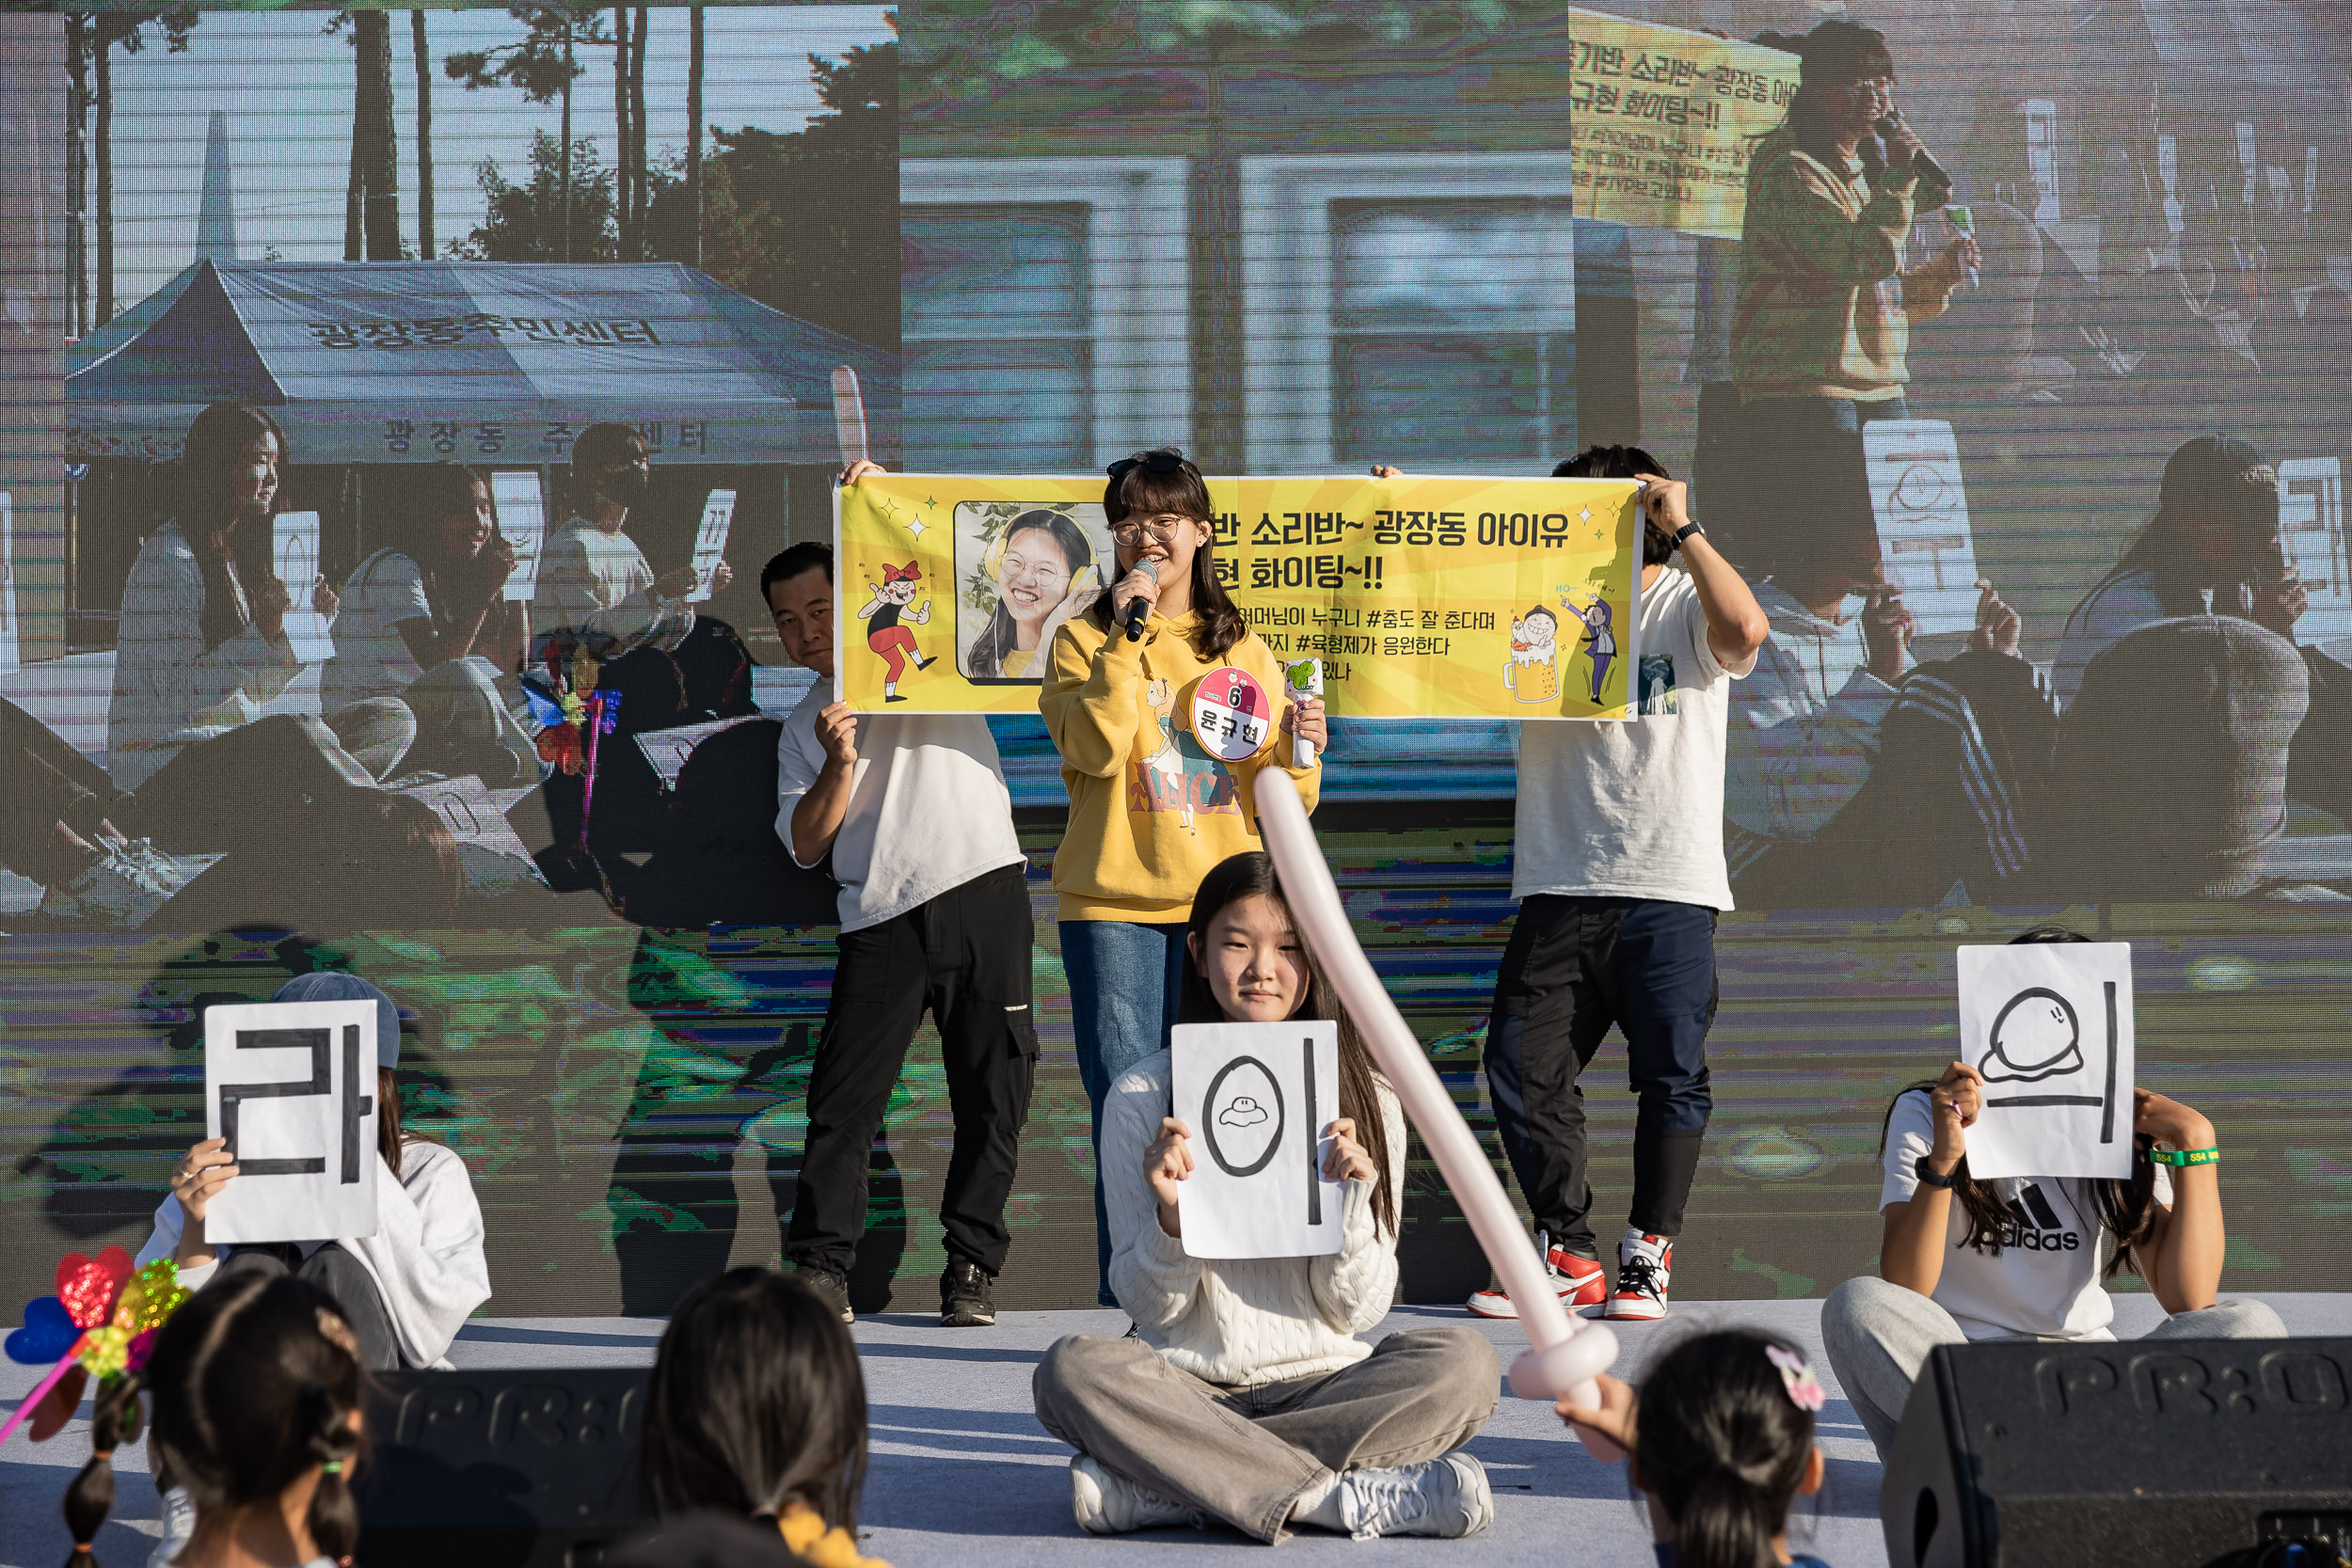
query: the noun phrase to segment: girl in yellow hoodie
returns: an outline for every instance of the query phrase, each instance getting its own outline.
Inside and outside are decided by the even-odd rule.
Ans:
[[[1232,855],[1261,848],[1251,789],[1261,767],[1282,767],[1312,810],[1327,735],[1320,701],[1290,704],[1261,751],[1239,762],[1225,763],[1193,737],[1189,718],[1195,687],[1213,671],[1228,665],[1249,673],[1270,697],[1283,688],[1275,653],[1247,626],[1217,578],[1214,558],[1215,516],[1200,471],[1174,448],[1160,448],[1111,465],[1104,502],[1121,574],[1107,594],[1056,633],[1041,694],[1041,715],[1060,755],[1072,810],[1055,863],[1061,951],[1070,984],[1080,1071],[1089,1098],[1097,1148],[1108,1086],[1133,1064],[1166,1048],[1182,974],[1185,923],[1202,877]],[[1103,1189],[1097,1178],[1098,1301],[1115,1307],[1107,1277],[1110,1251]],[[1304,768],[1294,766],[1293,736],[1311,742],[1316,761]],[[1136,604],[1146,613],[1138,637],[1125,629]]]

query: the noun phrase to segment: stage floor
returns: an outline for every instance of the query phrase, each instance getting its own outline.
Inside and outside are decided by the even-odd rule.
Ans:
[[[944,1331],[928,1318],[889,1313],[858,1321],[871,1413],[871,1464],[862,1508],[863,1550],[900,1568],[972,1568],[993,1563],[1155,1563],[1253,1544],[1233,1531],[1156,1531],[1108,1544],[1082,1535],[1071,1518],[1066,1470],[1070,1450],[1036,1424],[1028,1385],[1039,1353],[1065,1333],[1124,1333],[1124,1316],[1108,1310],[1008,1313],[993,1329]],[[1566,1435],[1548,1407],[1507,1399],[1470,1449],[1486,1464],[1497,1496],[1496,1523],[1479,1537],[1442,1548],[1450,1565],[1649,1564],[1646,1526],[1626,1496],[1622,1466],[1600,1466]],[[1881,1468],[1819,1351],[1818,1300],[1685,1303],[1661,1325],[1620,1325],[1620,1373],[1637,1369],[1662,1337],[1724,1323],[1772,1327],[1808,1346],[1831,1397],[1820,1428],[1830,1478],[1817,1515],[1797,1533],[1836,1568],[1876,1568],[1885,1561],[1875,1513]],[[85,1416],[44,1445],[16,1435],[0,1457],[0,1568],[52,1568],[70,1549],[58,1508],[64,1488],[89,1451]],[[463,1332],[452,1359],[465,1367],[649,1364],[662,1324],[658,1319],[479,1319]],[[158,1528],[141,1445],[118,1456],[119,1507],[98,1543],[99,1560],[116,1568],[143,1564]],[[2352,1334],[2352,1294],[2265,1293],[2296,1335]],[[1285,1558],[1367,1563],[1430,1552],[1430,1543],[1410,1540],[1359,1544],[1309,1530],[1285,1546]],[[1477,1323],[1457,1310],[1416,1307],[1396,1310],[1376,1334],[1436,1322]],[[2119,1330],[2127,1337],[2154,1320],[2154,1302],[2142,1293],[2119,1296]],[[36,1370],[0,1364],[0,1400],[9,1409],[36,1381]],[[1516,1323],[1482,1323],[1506,1361],[1522,1345]]]

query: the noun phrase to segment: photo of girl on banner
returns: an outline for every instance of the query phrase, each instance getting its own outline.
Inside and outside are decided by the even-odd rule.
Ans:
[[[961,588],[956,601],[961,672],[973,681],[1037,684],[1042,677],[1041,655],[1063,622],[1088,609],[1103,590],[1101,563],[1112,556],[1100,504],[1025,504],[1015,501],[964,502],[954,510],[955,558]]]

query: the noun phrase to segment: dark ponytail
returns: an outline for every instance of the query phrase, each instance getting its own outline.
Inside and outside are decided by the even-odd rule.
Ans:
[[[1799,1403],[1771,1351],[1802,1361],[1802,1354],[1787,1339],[1750,1330],[1726,1330],[1696,1336],[1673,1347],[1651,1367],[1640,1388],[1634,1460],[1638,1481],[1677,1526],[1679,1568],[1771,1568],[1777,1560],[1772,1543],[1784,1532],[1791,1502],[1805,1480],[1814,1446],[1815,1414]]]
[[[116,1486],[110,1459],[119,1444],[137,1440],[141,1429],[140,1375],[127,1373],[99,1382],[91,1430],[92,1456],[76,1476],[65,1495],[63,1512],[73,1544],[65,1568],[97,1568],[94,1541],[115,1503]]]
[[[198,1293],[171,1318],[159,1336],[145,1376],[154,1401],[150,1465],[187,1489],[202,1516],[278,1497],[315,1466],[323,1468],[306,1519],[318,1553],[330,1559],[347,1558],[357,1547],[359,1519],[349,1488],[351,1467],[364,1455],[364,1434],[354,1429],[353,1414],[362,1408],[367,1384],[351,1332],[331,1294],[298,1277],[234,1275]]]

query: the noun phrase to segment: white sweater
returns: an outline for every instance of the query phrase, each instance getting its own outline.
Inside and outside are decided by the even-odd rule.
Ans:
[[[420,1141],[405,1145],[400,1181],[377,1180],[378,1232],[373,1237],[334,1239],[361,1261],[376,1284],[407,1365],[449,1370],[446,1352],[468,1316],[491,1295],[484,1246],[485,1227],[462,1158],[443,1145]],[[137,1256],[137,1264],[173,1256],[183,1230],[182,1210],[175,1196],[167,1196],[156,1209],[153,1232]],[[180,1279],[189,1290],[199,1290],[212,1276],[217,1262],[182,1271]],[[222,1257],[235,1249],[226,1244],[216,1250]]]
[[[1114,1251],[1109,1269],[1111,1288],[1144,1340],[1174,1366],[1221,1386],[1250,1386],[1336,1371],[1371,1354],[1371,1346],[1357,1337],[1388,1315],[1397,1288],[1396,1237],[1376,1235],[1368,1180],[1346,1182],[1341,1252],[1319,1258],[1203,1260],[1193,1258],[1161,1228],[1143,1161],[1172,1104],[1171,1056],[1165,1049],[1138,1062],[1112,1085],[1104,1107],[1100,1156]],[[1390,1151],[1391,1190],[1402,1208],[1406,1132],[1401,1103],[1383,1081],[1378,1097]]]
[[[652,591],[655,576],[636,543],[624,532],[608,531],[576,516],[550,532],[544,545],[532,613],[532,626],[543,633],[578,640],[599,658],[612,658],[640,644],[666,650],[677,647],[695,626],[695,611],[690,604],[661,599]]]

